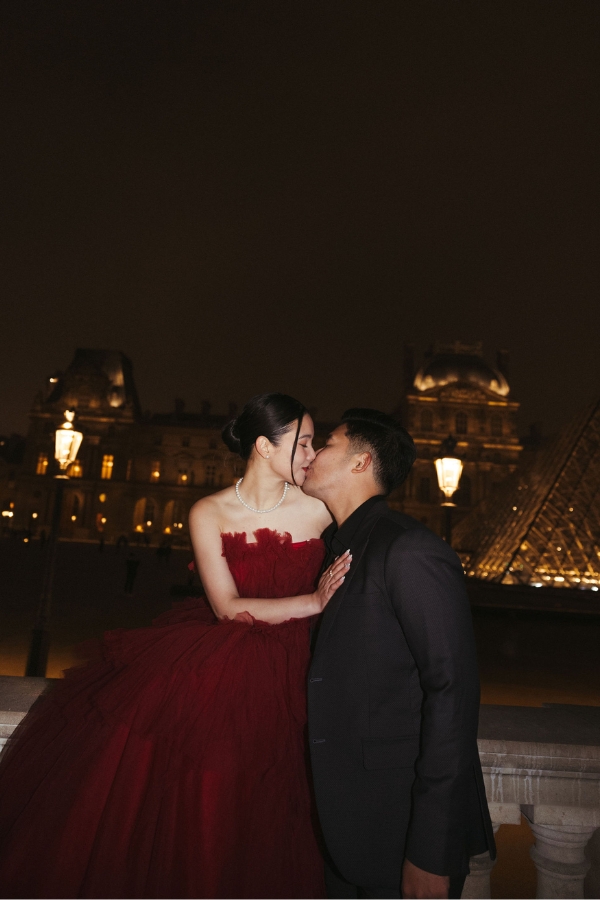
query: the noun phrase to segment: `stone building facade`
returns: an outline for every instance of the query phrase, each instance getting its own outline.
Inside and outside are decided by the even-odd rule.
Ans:
[[[172,414],[142,415],[129,360],[121,352],[78,349],[68,369],[49,378],[45,390],[34,400],[22,463],[2,487],[2,507],[14,513],[9,522],[12,530],[29,530],[34,535],[49,527],[53,495],[53,476],[57,471],[54,459],[54,431],[62,422],[65,408],[76,410],[76,427],[85,434],[77,459],[68,472],[70,479],[65,489],[60,536],[77,540],[115,540],[122,536],[156,543],[163,539],[186,542],[188,508],[200,497],[230,483],[244,471],[240,460],[228,452],[220,438],[220,431],[230,416],[211,414],[208,403],[200,414],[186,413],[182,402],[177,400]]]
[[[0,465],[0,502],[4,529],[34,535],[48,530],[53,499],[54,431],[62,422],[65,409],[76,410],[76,426],[85,434],[76,462],[70,467],[62,511],[61,537],[76,540],[117,540],[186,543],[188,510],[198,498],[233,483],[243,472],[243,462],[227,450],[220,437],[222,427],[237,411],[232,403],[227,415],[213,415],[207,402],[200,413],[187,413],[179,400],[170,414],[142,414],[129,359],[118,351],[79,349],[65,372],[51,376],[33,404],[22,464],[15,466]],[[516,468],[521,448],[517,435],[517,402],[510,397],[506,354],[499,354],[496,369],[484,361],[481,345],[456,344],[435,346],[417,371],[409,348],[405,358],[405,393],[396,413],[412,433],[418,448],[418,459],[406,484],[390,498],[391,505],[425,522],[430,528],[442,533],[440,499],[434,463],[442,442],[450,434],[457,439],[457,451],[464,460],[464,470],[458,494],[456,518],[463,516]],[[329,423],[316,423],[317,447],[333,426]]]
[[[453,517],[458,521],[483,499],[517,467],[522,447],[519,441],[517,417],[519,403],[511,397],[508,375],[508,353],[499,351],[495,368],[484,360],[482,344],[471,345],[455,342],[451,344],[436,344],[426,355],[420,368],[415,365],[413,347],[405,347],[404,396],[397,413],[413,437],[417,446],[418,457],[407,482],[391,499],[391,504],[425,523],[436,532],[442,533],[442,495],[439,491],[434,461],[439,454],[442,443],[449,435],[457,441],[455,452],[463,461],[463,471],[459,488],[452,500],[458,505]]]

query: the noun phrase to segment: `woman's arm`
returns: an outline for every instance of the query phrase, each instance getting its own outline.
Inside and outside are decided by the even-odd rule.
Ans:
[[[248,612],[256,619],[273,624],[283,622],[291,618],[303,618],[320,613],[343,581],[352,559],[346,554],[339,558],[322,577],[315,592],[299,596],[273,599],[249,598],[240,598],[235,583],[225,559],[222,555],[222,541],[220,529],[210,505],[200,502],[190,510],[190,532],[197,568],[208,600],[216,616],[220,619],[225,618],[234,619],[239,613]],[[333,576],[329,578],[329,571],[333,571]]]

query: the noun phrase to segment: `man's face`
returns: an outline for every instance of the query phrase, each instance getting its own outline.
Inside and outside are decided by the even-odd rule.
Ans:
[[[339,425],[329,436],[324,447],[317,451],[316,456],[308,468],[303,486],[305,493],[320,499],[325,500],[340,491],[349,479],[354,462],[353,457],[349,450],[349,443],[345,425]]]

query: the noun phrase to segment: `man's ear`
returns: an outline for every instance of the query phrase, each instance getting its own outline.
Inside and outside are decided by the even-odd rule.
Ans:
[[[352,473],[361,474],[369,469],[372,464],[372,456],[370,452],[365,451],[354,456],[354,465],[352,469]]]

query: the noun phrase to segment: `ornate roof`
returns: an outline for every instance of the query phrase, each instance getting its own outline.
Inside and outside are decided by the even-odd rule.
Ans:
[[[450,345],[438,345],[434,352],[417,373],[414,380],[414,386],[418,391],[422,392],[453,383],[471,384],[503,397],[508,396],[510,388],[504,375],[485,361],[480,344],[468,345],[456,342]]]
[[[76,349],[73,360],[63,375],[59,374],[49,380],[49,393],[40,401],[41,409],[51,409],[58,406],[76,409],[79,414],[92,415],[138,416],[140,412],[139,402],[133,378],[131,362],[121,351],[86,349]]]

